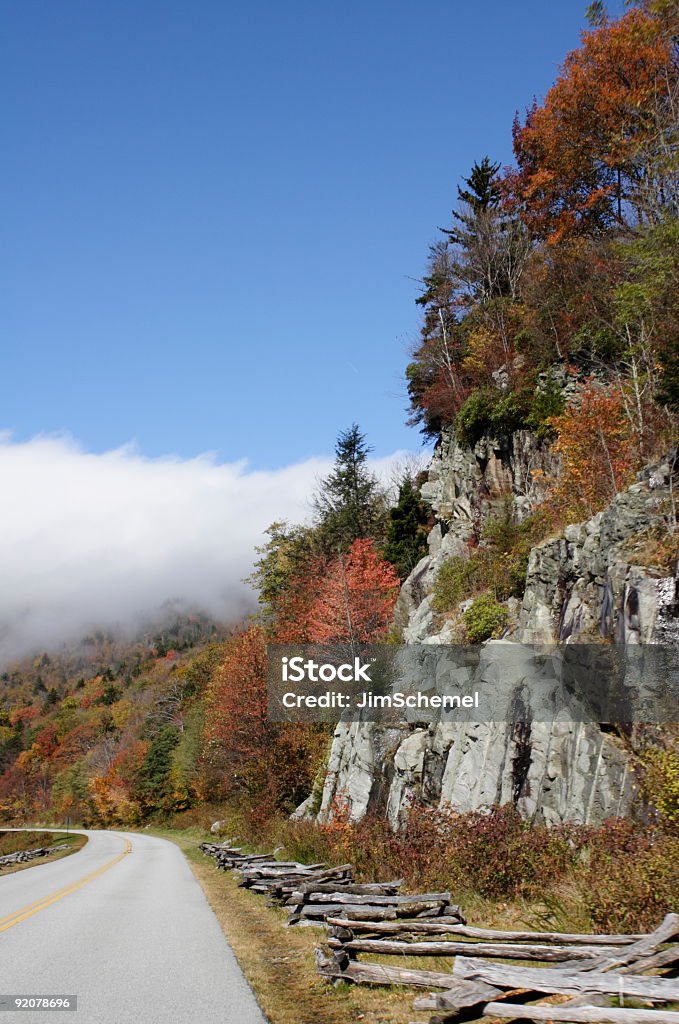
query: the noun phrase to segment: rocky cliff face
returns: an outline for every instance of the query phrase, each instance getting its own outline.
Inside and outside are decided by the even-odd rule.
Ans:
[[[338,804],[348,808],[355,819],[370,811],[387,815],[395,826],[404,821],[413,798],[463,812],[511,800],[523,814],[552,823],[567,820],[595,823],[631,810],[633,783],[628,754],[617,737],[593,724],[560,721],[523,724],[492,723],[410,724],[388,729],[371,723],[342,723],[335,730],[319,818],[327,818]],[[612,639],[620,643],[679,643],[679,582],[651,565],[635,562],[634,540],[664,523],[671,500],[669,464],[653,468],[601,513],[532,549],[523,601],[516,601],[509,639],[524,644]],[[555,469],[549,449],[540,445],[532,434],[520,432],[502,440],[485,439],[472,449],[458,444],[452,435],[445,436],[434,456],[423,492],[438,518],[429,536],[429,552],[404,583],[395,616],[407,643],[446,644],[455,638],[450,624],[441,623],[432,606],[431,590],[440,566],[452,556],[466,556],[478,527],[508,494],[519,517],[527,516],[543,497],[541,481]]]

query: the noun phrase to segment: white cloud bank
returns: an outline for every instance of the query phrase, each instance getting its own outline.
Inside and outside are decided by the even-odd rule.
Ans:
[[[310,500],[318,481],[331,467],[332,457],[317,457],[273,471],[250,471],[245,461],[224,464],[207,455],[189,459],[174,457],[148,459],[129,446],[101,454],[86,453],[67,437],[40,437],[18,444],[8,435],[0,435],[0,664],[36,648],[45,649],[83,634],[89,627],[131,623],[173,598],[204,609],[223,621],[233,621],[254,605],[252,595],[242,580],[251,570],[255,546],[263,542],[263,532],[273,520],[304,521],[309,517]],[[372,463],[380,477],[408,456],[404,452]]]

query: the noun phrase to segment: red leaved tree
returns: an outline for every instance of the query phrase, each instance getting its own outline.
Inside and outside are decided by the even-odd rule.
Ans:
[[[384,636],[389,627],[400,584],[394,567],[383,559],[370,539],[357,539],[352,545],[348,553],[335,559],[328,568],[321,587],[310,609],[309,618],[309,634],[312,641],[323,643],[342,641],[354,641],[364,643],[376,642]]]
[[[264,821],[277,810],[290,811],[310,793],[326,746],[326,737],[319,727],[300,724],[279,724],[269,720],[267,702],[267,670],[266,651],[267,635],[261,627],[252,626],[230,639],[225,646],[224,656],[214,673],[206,695],[205,751],[203,762],[204,788],[208,797],[228,800],[232,805],[237,801],[250,815]]]

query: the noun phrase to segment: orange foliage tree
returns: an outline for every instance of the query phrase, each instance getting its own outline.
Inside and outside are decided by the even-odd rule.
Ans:
[[[551,496],[551,507],[561,516],[571,521],[590,517],[605,506],[621,490],[632,482],[635,470],[639,468],[639,453],[633,425],[625,413],[624,398],[619,388],[612,386],[605,387],[589,381],[561,416],[553,417],[550,421],[557,435],[554,447],[561,457],[561,470]]]
[[[328,566],[328,560],[319,556],[310,556],[295,572],[291,573],[277,599],[275,609],[275,618],[271,627],[272,640],[280,644],[309,643],[313,641],[311,620],[312,610],[323,586]]]
[[[660,19],[636,7],[614,22],[607,21],[583,35],[582,45],[567,56],[560,77],[547,94],[544,104],[529,111],[524,124],[514,123],[514,148],[519,170],[508,177],[508,188],[536,232],[556,240],[575,229],[599,229],[614,223],[625,223],[630,204],[638,219],[653,218],[654,211],[648,208],[648,197],[662,195],[657,182],[666,130],[663,109],[670,106],[676,89],[676,68],[673,62],[672,43]]]
[[[266,653],[267,634],[261,627],[251,626],[227,642],[223,659],[216,670],[206,696],[204,771],[206,795],[236,802],[253,816],[265,819],[276,810],[289,811],[304,798],[309,795],[325,744],[324,734],[318,728],[302,725],[279,725],[269,719],[267,710]]]
[[[327,643],[350,639],[359,642],[374,642],[386,633],[400,585],[394,569],[375,549],[373,540],[355,540],[347,554],[328,563],[321,559],[309,559],[304,570],[291,577],[277,603],[279,617],[269,630],[254,624],[227,642],[222,660],[215,671],[206,698],[204,764],[205,794],[247,808],[250,815],[265,819],[276,810],[290,810],[314,790],[327,746],[327,727],[320,725],[274,723],[268,717],[266,643]]]
[[[326,643],[349,640],[364,643],[374,642],[384,636],[390,623],[400,584],[394,567],[377,552],[372,539],[356,539],[348,553],[339,557],[330,564],[321,587],[310,609],[310,639],[315,642]]]
[[[249,789],[248,767],[253,752],[267,759],[274,739],[274,729],[267,716],[266,689],[266,636],[261,628],[252,627],[234,636],[227,644],[223,659],[217,668],[207,695],[206,706],[206,750],[209,763],[228,774],[231,789]]]

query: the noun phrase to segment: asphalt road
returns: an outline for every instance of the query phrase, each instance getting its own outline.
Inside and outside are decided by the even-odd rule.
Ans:
[[[0,995],[78,995],[78,1011],[29,1010],[0,1012],[0,1024],[182,1024],[266,1024],[263,1016],[209,905],[180,850],[168,841],[136,833],[87,831],[89,841],[81,851],[56,862],[42,864],[0,878]]]

